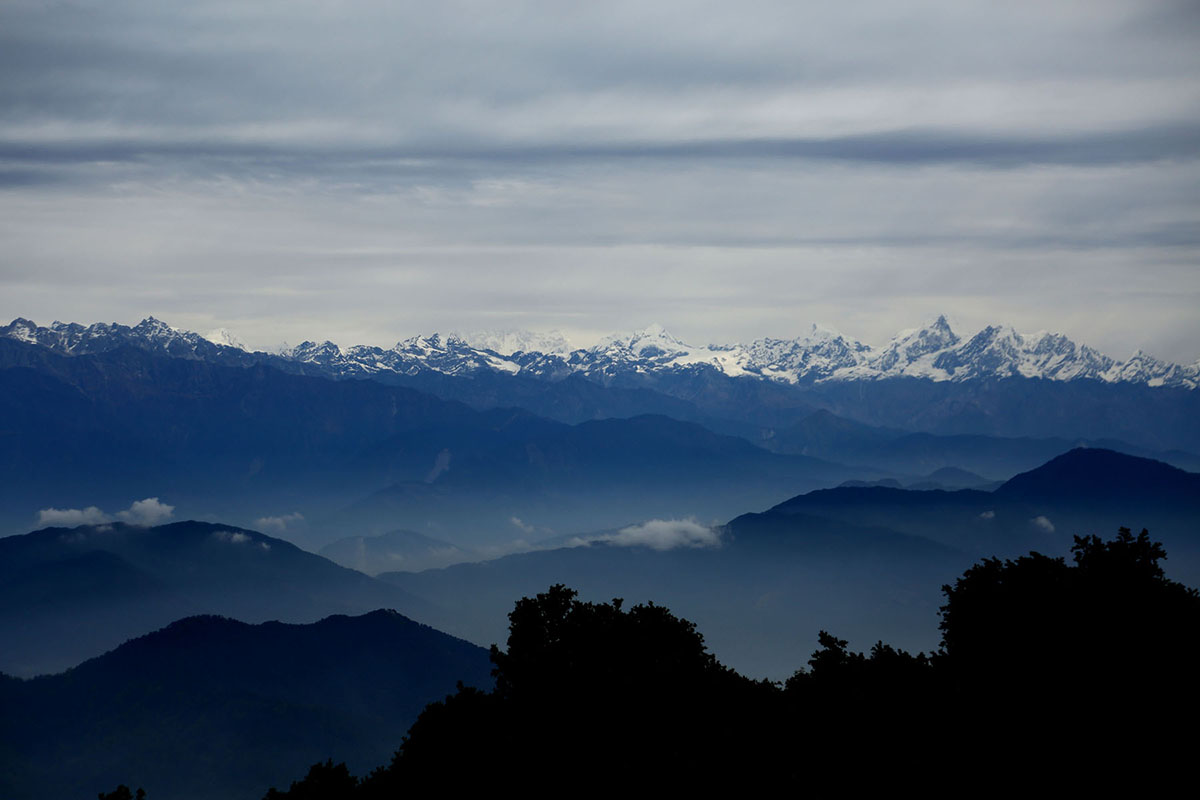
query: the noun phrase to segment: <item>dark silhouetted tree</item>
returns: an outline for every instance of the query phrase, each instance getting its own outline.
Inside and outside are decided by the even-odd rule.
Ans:
[[[323,763],[313,764],[304,778],[299,781],[293,781],[286,793],[271,787],[263,800],[331,800],[344,800],[354,796],[358,781],[351,774],[345,763],[334,764],[331,759]]]
[[[1200,667],[1200,597],[1197,592],[1167,578],[1158,563],[1166,553],[1144,530],[1136,537],[1123,527],[1112,542],[1093,536],[1074,538],[1073,565],[1035,553],[1011,561],[989,559],[967,570],[954,586],[943,587],[948,600],[942,609],[943,655],[939,659],[941,678],[953,700],[949,721],[961,740],[974,743],[958,759],[964,769],[982,768],[998,760],[1022,758],[1052,769],[1065,761],[1073,762],[1079,775],[1107,774],[1117,767],[1109,752],[1119,741],[1125,765],[1152,759],[1162,765],[1171,763],[1166,754],[1180,742],[1174,730],[1178,720],[1193,719],[1199,709],[1196,674]]]
[[[535,597],[519,600],[511,614],[507,649],[491,648],[497,687],[489,695],[468,688],[426,709],[410,732],[389,769],[368,777],[364,788],[385,797],[383,786],[479,788],[475,781],[518,768],[528,784],[543,789],[638,785],[678,786],[717,779],[712,765],[725,763],[756,737],[751,721],[777,689],[748,680],[721,666],[706,648],[694,625],[651,603],[624,610],[621,600],[604,603],[581,602],[575,591],[558,584]],[[473,764],[469,773],[454,765]]]
[[[1084,703],[1099,692],[1111,701],[1141,702],[1147,681],[1164,690],[1168,685],[1182,691],[1192,683],[1197,666],[1197,634],[1200,630],[1200,598],[1196,591],[1166,578],[1159,563],[1167,554],[1144,530],[1136,537],[1124,527],[1109,543],[1094,536],[1076,537],[1072,549],[1075,565],[1036,553],[1013,560],[988,559],[966,571],[954,586],[943,587],[948,601],[942,608],[943,650],[954,677],[964,691],[1043,700],[1058,696],[1058,703]]]
[[[135,795],[128,786],[121,784],[111,792],[107,793],[102,792],[98,794],[99,800],[145,800],[146,796],[146,792],[142,788],[138,788]]]
[[[1115,539],[1076,538],[1073,564],[1035,553],[1013,560],[984,559],[945,589],[940,653],[913,655],[878,641],[867,654],[850,650],[849,643],[822,630],[809,664],[781,687],[740,677],[717,662],[693,624],[652,603],[625,610],[620,600],[589,604],[561,584],[515,605],[506,650],[491,648],[497,688],[487,693],[460,685],[457,693],[425,708],[388,767],[378,769],[356,787],[344,768],[327,784],[316,779],[335,769],[329,762],[280,797],[376,800],[414,795],[493,790],[498,780],[518,782],[525,793],[749,793],[782,787],[822,795],[938,781],[963,793],[992,792],[1003,774],[1026,781],[1069,764],[1074,790],[1090,775],[1133,774],[1153,752],[1157,766],[1171,761],[1176,734],[1170,718],[1194,719],[1200,633],[1200,596],[1163,575],[1162,546],[1123,528]],[[299,794],[310,786],[325,793]]]

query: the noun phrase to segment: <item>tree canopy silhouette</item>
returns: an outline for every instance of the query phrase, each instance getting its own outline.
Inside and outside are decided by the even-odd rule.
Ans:
[[[557,584],[534,598],[522,598],[511,613],[507,649],[491,648],[497,688],[489,695],[466,687],[442,703],[431,704],[414,725],[389,769],[369,777],[365,783],[372,791],[385,785],[446,785],[447,779],[466,789],[473,777],[452,768],[466,760],[483,776],[521,764],[525,778],[544,788],[577,786],[582,773],[593,785],[615,781],[684,782],[703,773],[702,766],[732,747],[714,734],[719,725],[746,722],[758,699],[772,696],[774,687],[745,679],[717,662],[693,624],[652,603],[625,609],[619,598],[609,603],[582,602],[574,590]]]
[[[145,800],[146,796],[146,792],[142,788],[138,788],[135,795],[128,786],[121,784],[111,792],[100,792],[98,795],[99,800]]]
[[[313,764],[304,778],[293,782],[288,791],[280,791],[274,788],[269,790],[264,800],[326,800],[332,798],[350,798],[357,788],[357,781],[351,774],[345,762],[335,765],[330,758],[326,762]]]
[[[1161,545],[1123,528],[1111,542],[1092,536],[1075,538],[1072,563],[1035,553],[1014,560],[984,559],[947,587],[941,614],[942,648],[931,656],[908,653],[878,641],[867,654],[852,652],[848,642],[822,630],[808,669],[799,671],[782,686],[749,680],[720,665],[693,624],[658,606],[584,602],[562,584],[515,604],[506,650],[491,648],[496,686],[492,693],[466,687],[423,711],[389,765],[375,771],[352,789],[358,798],[391,798],[414,792],[488,790],[498,776],[518,776],[526,791],[742,791],[781,784],[822,794],[843,791],[851,775],[856,786],[890,788],[898,775],[923,783],[933,774],[966,790],[1002,765],[1010,775],[1027,776],[1070,759],[1078,782],[1089,768],[1109,777],[1116,773],[1104,747],[1133,729],[1161,755],[1169,751],[1165,721],[1173,714],[1197,711],[1195,675],[1200,663],[1200,594],[1165,577]],[[345,798],[347,774],[337,773],[340,789],[301,794],[338,770],[330,761],[277,797]],[[1126,746],[1116,770],[1133,771],[1150,748]]]
[[[1163,691],[1189,692],[1199,663],[1196,638],[1200,627],[1200,594],[1166,577],[1159,561],[1167,558],[1164,549],[1144,530],[1135,537],[1128,528],[1121,528],[1116,538],[1106,542],[1095,536],[1075,537],[1072,549],[1074,565],[1036,553],[1013,560],[987,559],[967,570],[955,585],[942,587],[948,600],[941,610],[942,646],[946,662],[963,691],[996,693],[1011,697],[1064,695],[1059,702],[1087,705],[1089,697],[1104,696],[1111,711],[1112,703],[1139,702],[1147,680]]]

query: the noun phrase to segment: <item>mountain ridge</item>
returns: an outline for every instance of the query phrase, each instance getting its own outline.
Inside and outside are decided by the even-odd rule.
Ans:
[[[25,534],[0,538],[0,636],[8,645],[0,658],[0,670],[16,675],[33,675],[61,668],[108,649],[134,635],[187,615],[206,614],[234,617],[249,622],[278,619],[301,623],[334,614],[358,613],[387,606],[427,618],[432,612],[425,602],[275,537],[232,525],[188,520],[149,527],[118,522],[70,527],[47,527]]]
[[[0,749],[8,758],[0,775],[0,793],[9,798],[84,797],[122,782],[145,786],[153,796],[198,800],[260,797],[265,786],[279,784],[317,760],[333,756],[364,770],[387,759],[426,704],[446,696],[458,681],[483,688],[492,686],[487,650],[414,621],[394,611],[380,609],[354,616],[330,615],[302,625],[273,621],[251,624],[220,615],[189,615],[126,641],[61,673],[23,680],[0,676]]]
[[[1058,381],[1091,380],[1195,389],[1200,383],[1200,360],[1191,364],[1167,363],[1139,350],[1122,362],[1056,332],[1020,333],[1008,325],[989,325],[968,338],[953,332],[944,314],[921,328],[900,332],[879,349],[816,324],[793,339],[760,338],[747,343],[694,346],[680,340],[656,324],[630,334],[609,336],[594,346],[570,350],[561,334],[514,331],[468,335],[436,333],[404,339],[389,349],[364,345],[343,347],[331,342],[306,341],[275,353],[247,352],[233,334],[223,329],[203,335],[177,329],[151,316],[133,327],[110,323],[81,324],[56,322],[44,327],[20,317],[0,329],[0,336],[46,347],[68,355],[94,353],[126,344],[185,357],[245,365],[263,362],[294,369],[315,369],[334,377],[370,377],[381,373],[467,375],[483,371],[555,380],[577,373],[602,382],[627,374],[663,373],[711,370],[729,377],[757,379],[787,384],[869,381],[906,377],[938,382],[1020,377]]]

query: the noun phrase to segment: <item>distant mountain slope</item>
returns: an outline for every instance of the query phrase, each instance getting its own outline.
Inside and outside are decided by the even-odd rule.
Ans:
[[[630,603],[652,601],[668,604],[705,629],[706,640],[719,659],[750,675],[784,679],[806,661],[818,630],[832,626],[867,645],[886,633],[909,647],[929,649],[937,643],[928,633],[936,627],[937,587],[960,570],[965,556],[944,545],[877,526],[867,527],[816,518],[800,530],[794,517],[781,527],[759,515],[746,515],[715,531],[716,546],[703,540],[653,541],[681,526],[695,532],[696,522],[658,521],[626,529],[626,537],[614,531],[577,539],[593,542],[415,573],[383,573],[377,577],[428,599],[443,611],[438,626],[481,644],[503,641],[507,611],[513,601],[561,581],[578,588],[585,598],[598,601],[620,596]]]
[[[817,327],[794,339],[760,339],[748,344],[691,346],[656,326],[568,353],[521,350],[504,354],[488,347],[539,340],[534,334],[475,339],[475,346],[456,336],[412,337],[389,349],[307,342],[279,353],[251,353],[148,319],[136,326],[55,324],[44,328],[22,318],[0,328],[0,342],[24,343],[68,355],[93,354],[126,347],[229,366],[267,365],[284,372],[340,379],[363,379],[415,388],[482,408],[516,405],[569,424],[612,415],[665,414],[756,441],[795,424],[818,408],[876,426],[940,434],[1118,439],[1157,450],[1200,449],[1200,363],[1172,365],[1139,352],[1123,363],[1054,333],[1020,334],[1005,326],[989,326],[972,337],[960,337],[942,317],[923,328],[902,332],[878,350],[843,335]]]
[[[516,524],[535,526],[543,537],[550,531],[573,531],[607,527],[632,519],[660,516],[688,516],[717,520],[734,509],[764,505],[799,489],[833,485],[852,477],[881,475],[879,470],[852,468],[804,456],[770,453],[736,437],[717,435],[697,425],[650,414],[628,419],[597,420],[573,426],[542,426],[483,447],[447,450],[446,472],[433,481],[398,481],[348,508],[339,518],[361,530],[377,528],[382,520],[417,528],[423,519],[435,519],[452,531],[462,531],[469,546],[487,543],[484,533],[526,536],[532,532]],[[385,463],[391,446],[405,447],[402,439],[373,449],[371,457]]]
[[[487,651],[386,610],[355,617],[333,616],[305,626],[271,622],[253,625],[213,616],[185,618],[60,674],[22,682],[0,678],[0,753],[6,754],[6,769],[0,771],[0,794],[9,800],[55,797],[89,797],[122,783],[145,787],[149,796],[187,800],[258,800],[268,785],[283,785],[325,757],[348,761],[359,772],[386,762],[423,706],[453,691],[457,680],[486,689],[491,685]]]
[[[394,530],[375,536],[356,536],[339,539],[321,548],[319,554],[340,565],[372,575],[387,571],[415,571],[446,566],[456,563],[477,559],[481,556],[450,543],[408,530]]]
[[[993,491],[911,491],[878,487],[819,490],[789,499],[772,509],[770,513],[815,516],[860,525],[881,525],[912,535],[924,536],[979,555],[1014,555],[1030,549],[1053,553],[1064,552],[1073,535],[1102,534],[1121,526],[1149,528],[1173,553],[1167,570],[1181,580],[1194,582],[1200,574],[1200,476],[1159,462],[1099,448],[1079,448],[1054,458],[1036,469],[1017,475]]]
[[[801,494],[760,513],[742,514],[719,528],[719,547],[694,537],[658,541],[669,549],[655,549],[649,535],[696,523],[662,521],[577,539],[573,543],[594,542],[589,546],[565,547],[418,573],[385,573],[378,577],[430,600],[444,610],[446,628],[483,644],[502,635],[505,618],[495,609],[553,582],[567,582],[592,600],[617,596],[636,601],[658,598],[702,626],[716,655],[747,674],[786,677],[807,656],[802,647],[819,629],[835,627],[863,649],[885,636],[912,649],[933,649],[940,587],[982,556],[1014,557],[1032,550],[1055,556],[1068,554],[1073,535],[1109,535],[1121,526],[1146,527],[1170,549],[1169,574],[1192,583],[1200,577],[1200,477],[1153,461],[1104,450],[1080,448],[992,490],[909,490],[878,487],[840,487]]]
[[[1200,506],[1200,476],[1152,459],[1142,458],[1103,449],[1075,449],[1027,472],[1014,476],[995,491],[996,497],[1026,501],[1052,500],[1056,502],[1107,507],[1114,504],[1132,504],[1157,505],[1164,509],[1182,506]]]
[[[202,510],[228,517],[222,499],[234,502],[248,495],[259,511],[281,507],[288,498],[315,495],[348,499],[373,487],[363,488],[364,475],[346,474],[345,463],[367,447],[401,432],[480,429],[487,422],[470,408],[409,389],[361,381],[338,381],[289,375],[265,366],[240,368],[164,356],[128,347],[93,355],[69,357],[3,339],[0,343],[0,493],[8,507],[24,501],[27,516],[40,507],[128,504],[131,494],[215,497],[214,505]],[[441,447],[432,442],[427,450],[407,452],[406,477],[426,477]],[[376,487],[387,483],[383,476],[374,479]]]
[[[746,507],[773,502],[797,491],[857,477],[880,477],[879,470],[853,470],[801,456],[772,454],[745,441],[661,416],[598,420],[571,426],[516,409],[477,410],[418,391],[365,380],[335,380],[286,374],[268,366],[236,367],[167,356],[129,347],[91,355],[62,356],[41,347],[0,339],[0,496],[5,514],[23,508],[26,521],[40,508],[120,508],[139,497],[158,496],[189,513],[249,523],[280,513],[302,512],[318,544],[353,533],[370,534],[403,527],[428,533],[446,529],[474,531],[475,542],[520,534],[513,517],[543,528],[570,520],[579,493],[606,499],[568,529],[604,527],[635,516],[614,506],[620,500],[657,513],[722,517]],[[383,492],[386,503],[362,499]]]
[[[190,614],[220,614],[257,622],[270,619],[307,622],[335,613],[357,613],[386,606],[427,618],[429,605],[407,593],[304,551],[283,540],[236,527],[200,522],[183,522],[144,529],[120,523],[72,528],[50,528],[19,536],[0,538],[0,637],[6,644],[0,652],[0,671],[24,676],[63,669],[140,633]]]
[[[819,410],[788,427],[774,430],[763,445],[776,452],[802,454],[849,464],[861,464],[914,476],[946,469],[964,469],[990,479],[1004,479],[1036,467],[1057,456],[1079,447],[1103,448],[1168,462],[1185,469],[1200,470],[1200,456],[1178,451],[1153,450],[1110,439],[1064,438],[1060,436],[1036,438],[971,434],[946,434],[914,433],[894,428],[872,426],[839,416],[827,410]]]
[[[1019,377],[981,380],[936,382],[908,376],[870,382],[827,382],[811,387],[804,397],[836,414],[873,426],[942,435],[974,435],[1097,440],[1114,439],[1154,450],[1182,449],[1200,452],[1200,393],[1186,389],[1084,379],[1065,381]]]

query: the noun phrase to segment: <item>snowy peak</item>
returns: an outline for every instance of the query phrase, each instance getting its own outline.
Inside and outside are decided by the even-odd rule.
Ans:
[[[1019,334],[1011,326],[989,326],[977,334],[962,346],[942,353],[934,361],[934,366],[945,371],[951,377],[958,380],[988,377],[1033,377],[1053,380],[1100,379],[1114,366],[1114,361],[1089,347],[1079,346],[1062,334],[1042,332],[1026,335]]]
[[[933,323],[919,329],[903,331],[891,340],[874,359],[869,362],[871,368],[884,374],[895,373],[903,373],[917,366],[918,372],[929,373],[935,355],[960,344],[960,337],[954,333],[944,315],[940,315]]]
[[[397,343],[381,363],[390,365],[394,369],[405,374],[418,374],[427,370],[453,375],[463,375],[482,370],[489,370],[511,373],[519,372],[519,367],[510,359],[502,357],[495,352],[474,347],[458,334],[451,334],[444,338],[435,333],[427,336],[415,336]]]
[[[1078,378],[1099,379],[1116,365],[1114,360],[1085,345],[1078,346],[1064,335],[1057,333],[1043,333],[1032,337],[1025,337],[1032,360],[1032,369],[1045,377],[1061,380],[1069,380]]]
[[[179,331],[152,316],[146,318],[137,325],[131,330],[136,334],[149,338],[170,338],[179,334]]]
[[[623,372],[640,373],[676,370],[698,363],[707,363],[710,359],[709,348],[694,348],[671,335],[660,325],[655,324],[631,334],[612,334],[593,347],[572,352],[566,360],[571,370],[604,379],[615,376]]]
[[[504,330],[479,331],[465,334],[455,333],[450,334],[473,349],[490,351],[503,356],[509,356],[519,353],[538,353],[548,355],[568,355],[571,350],[569,342],[561,332],[554,330],[544,333],[510,329]]]
[[[629,341],[630,350],[640,356],[652,358],[688,352],[692,349],[683,342],[670,334],[661,325],[653,324],[634,334]]]
[[[32,344],[38,343],[37,331],[38,331],[37,325],[33,321],[23,318],[16,318],[11,323],[0,330],[5,337]]]
[[[1194,384],[1197,382],[1198,372],[1195,367],[1200,365],[1200,361],[1190,367],[1183,367],[1154,358],[1138,349],[1129,360],[1121,364],[1115,364],[1109,369],[1113,380],[1123,382],[1144,383],[1151,386],[1174,385],[1190,382]]]
[[[327,340],[320,344],[310,341],[305,341],[290,350],[290,358],[296,361],[308,363],[325,364],[335,363],[341,356],[341,348],[332,342]]]
[[[837,332],[814,324],[806,333],[794,339],[779,339],[765,338],[756,340],[747,345],[732,345],[724,349],[740,354],[739,365],[747,372],[774,380],[794,383],[827,379],[840,371],[856,368],[865,363],[872,349],[858,340],[845,337]]]
[[[800,336],[796,337],[795,341],[815,344],[823,342],[847,341],[847,338],[837,331],[831,328],[812,323],[806,333]],[[856,340],[849,340],[854,341],[858,344]]]
[[[29,320],[19,318],[9,325],[0,328],[0,336],[42,346],[66,355],[79,355],[108,351],[125,345],[148,350],[164,352],[177,357],[204,359],[218,358],[221,353],[236,351],[243,356],[242,348],[211,341],[205,336],[176,329],[153,317],[149,317],[132,327],[113,323],[95,323],[86,327],[76,323],[64,323],[57,321],[46,327],[38,326]]]
[[[265,362],[337,378],[367,377],[384,373],[411,375],[434,373],[459,376],[490,373],[520,374],[543,380],[559,380],[575,373],[603,382],[626,378],[710,370],[727,376],[795,384],[834,381],[878,380],[901,377],[940,381],[959,381],[1022,377],[1061,381],[1081,379],[1194,389],[1200,384],[1200,361],[1183,366],[1159,360],[1140,351],[1122,363],[1059,333],[1020,334],[1010,326],[989,326],[964,341],[942,316],[920,329],[903,331],[880,349],[815,324],[793,339],[760,338],[747,344],[692,346],[669,333],[659,324],[629,334],[612,336],[593,347],[570,351],[563,335],[510,331],[482,334],[413,336],[388,349],[360,345],[345,349],[330,341],[280,348],[276,354],[250,353],[224,328],[201,335],[176,329],[150,316],[135,326],[100,323],[87,326],[56,321],[46,328],[21,317],[0,328],[0,337],[45,347],[67,355],[81,355],[131,346],[179,357],[244,366]]]
[[[1020,368],[1024,346],[1023,338],[1011,326],[987,326],[960,347],[946,349],[933,360],[933,366],[952,376],[960,373],[974,377],[986,375],[997,377],[1011,377],[1021,373]]]
[[[666,331],[664,327],[656,323],[628,335],[615,334],[608,337],[592,351],[606,351],[614,348],[627,351],[633,355],[657,358],[672,354],[682,354],[698,348],[692,348]]]

